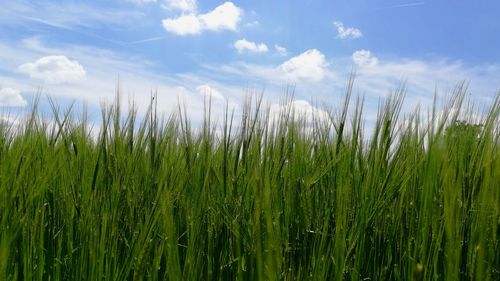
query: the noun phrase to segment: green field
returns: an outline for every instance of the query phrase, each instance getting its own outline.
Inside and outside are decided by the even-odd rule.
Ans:
[[[345,103],[330,110],[330,117],[311,120],[295,115],[293,110],[283,111],[276,122],[271,123],[268,109],[257,97],[247,102],[240,118],[229,112],[215,124],[207,104],[205,123],[193,126],[180,105],[179,112],[165,118],[158,116],[155,103],[141,119],[133,110],[121,112],[118,100],[114,106],[103,108],[100,134],[92,134],[86,117],[54,105],[50,122],[34,106],[31,116],[21,122],[0,125],[0,280],[500,280],[500,173],[499,126],[500,98],[496,98],[486,110],[474,113],[464,98],[467,90],[460,85],[445,105],[402,113],[403,93],[397,93],[383,101],[373,128],[364,127],[363,98],[352,97],[352,83],[347,86]]]

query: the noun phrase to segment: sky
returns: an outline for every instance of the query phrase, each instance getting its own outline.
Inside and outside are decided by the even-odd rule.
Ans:
[[[161,113],[170,114],[178,108],[179,103],[185,106],[193,122],[202,121],[204,101],[210,96],[216,112],[222,113],[225,105],[239,112],[246,97],[261,94],[271,110],[278,110],[283,97],[293,91],[292,107],[306,114],[339,107],[349,77],[355,73],[354,94],[364,96],[367,121],[374,118],[380,102],[404,83],[406,87],[405,110],[410,111],[418,105],[425,107],[430,105],[436,92],[440,98],[449,97],[457,83],[464,81],[468,84],[468,98],[480,107],[490,105],[500,89],[500,2],[496,0],[472,1],[468,0],[398,1],[365,0],[335,1],[330,0],[276,1],[125,0],[51,1],[0,0],[0,112],[13,116],[26,114],[37,95],[41,97],[40,110],[50,113],[47,96],[63,107],[74,103],[87,105],[92,121],[99,122],[101,105],[112,101],[118,89],[121,93],[123,102],[133,100],[140,114],[144,113],[154,92]]]

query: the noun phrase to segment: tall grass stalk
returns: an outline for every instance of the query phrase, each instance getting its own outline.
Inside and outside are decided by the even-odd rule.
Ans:
[[[331,111],[327,119],[317,117],[312,121],[298,114],[290,105],[290,96],[282,102],[285,109],[273,117],[260,98],[246,100],[240,120],[226,108],[225,118],[218,124],[213,123],[210,102],[206,106],[204,123],[195,131],[184,108],[165,119],[158,117],[155,100],[141,119],[133,109],[123,115],[118,97],[113,106],[103,108],[99,135],[90,133],[87,115],[75,116],[71,108],[63,111],[52,101],[53,122],[42,119],[35,104],[28,119],[16,126],[5,123],[0,124],[0,280],[500,280],[500,204],[499,97],[494,101],[477,126],[459,121],[473,113],[460,111],[464,108],[465,85],[458,86],[448,104],[441,108],[433,107],[426,116],[420,109],[402,116],[404,87],[381,104],[372,133],[365,129],[363,119],[364,98],[353,98],[351,81],[342,107]]]

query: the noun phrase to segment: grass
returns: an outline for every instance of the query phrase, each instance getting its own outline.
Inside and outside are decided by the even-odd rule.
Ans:
[[[259,100],[247,101],[240,121],[229,111],[219,125],[212,122],[208,103],[205,122],[195,131],[183,109],[166,119],[158,118],[155,102],[141,120],[133,109],[122,115],[118,100],[113,107],[103,107],[101,129],[97,137],[90,133],[86,115],[76,118],[70,109],[64,111],[52,102],[54,123],[43,120],[34,105],[31,117],[18,126],[0,124],[0,280],[500,280],[500,204],[499,97],[494,101],[477,126],[460,121],[459,116],[472,117],[464,102],[465,88],[459,85],[448,103],[441,108],[433,107],[426,116],[419,111],[402,116],[403,90],[387,99],[381,107],[371,135],[363,125],[363,98],[352,98],[352,85],[350,81],[343,106],[330,112],[328,120],[317,118],[312,122],[298,116],[290,109],[283,111],[275,123],[269,123],[269,112]]]

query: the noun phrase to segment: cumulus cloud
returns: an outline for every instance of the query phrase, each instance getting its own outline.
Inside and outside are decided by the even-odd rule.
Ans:
[[[313,81],[319,81],[323,78],[326,71],[327,66],[325,60],[325,56],[321,52],[316,49],[310,49],[301,54],[291,58],[279,66],[279,70],[283,72],[287,78],[294,80],[299,80],[301,79]]]
[[[195,89],[197,90],[199,94],[207,98],[211,98],[213,100],[218,100],[220,101],[225,100],[224,96],[217,90],[209,85],[208,84],[204,84],[199,86]]]
[[[236,6],[231,2],[225,2],[225,3],[217,7],[213,10],[205,14],[200,15],[200,18],[206,27],[206,29],[212,30],[216,31],[225,29],[233,31],[237,29],[237,25],[241,18],[242,13],[241,9]]]
[[[22,107],[27,105],[27,101],[23,98],[19,90],[11,88],[1,88],[0,91],[0,106],[15,107]]]
[[[27,74],[32,78],[40,79],[48,83],[55,84],[76,82],[84,78],[86,74],[86,72],[83,67],[78,61],[69,59],[65,56],[60,55],[58,56],[45,56],[32,63],[26,63],[19,66],[18,68],[20,72]]]
[[[193,12],[174,18],[167,18],[162,21],[163,27],[169,32],[171,32],[181,36],[198,34],[206,30],[214,31],[227,30],[233,31],[237,30],[237,26],[241,19],[243,13],[242,10],[231,2],[226,2],[209,12],[204,14],[197,14]]]
[[[164,28],[168,31],[182,36],[185,35],[189,35],[198,34],[202,31],[203,27],[202,23],[197,15],[190,14],[188,15],[184,15],[174,19],[164,19],[162,22]]]
[[[262,43],[258,44],[254,42],[246,40],[247,39],[241,39],[236,41],[233,45],[236,50],[240,53],[249,52],[259,53],[263,53],[268,51],[268,47],[264,44]]]
[[[183,12],[189,12],[193,13],[196,12],[197,8],[197,4],[195,0],[167,0],[163,7],[169,10],[179,10]],[[148,1],[157,1],[155,0],[145,0]]]
[[[352,55],[352,59],[355,64],[359,66],[374,66],[378,64],[378,58],[372,55],[370,51],[362,49],[362,50],[355,51]]]
[[[345,27],[343,22],[337,21],[336,20],[333,24],[336,26],[338,34],[337,37],[341,39],[354,39],[359,38],[363,36],[362,32],[358,29],[353,27]]]
[[[287,54],[287,50],[286,48],[276,44],[274,46],[275,50],[278,54],[282,56],[286,56]]]

